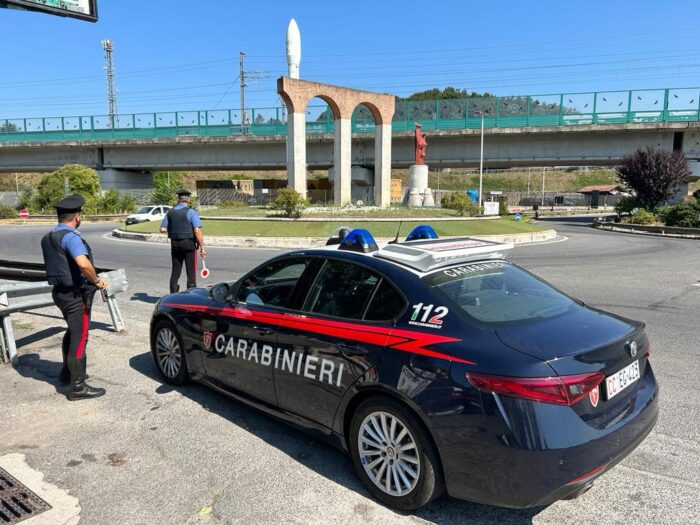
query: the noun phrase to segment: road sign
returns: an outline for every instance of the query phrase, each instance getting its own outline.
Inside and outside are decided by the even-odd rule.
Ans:
[[[19,213],[21,219],[27,219],[29,216],[28,210],[26,209],[21,209]]]
[[[80,19],[92,22],[96,22],[98,18],[97,11],[97,0],[0,0],[0,7],[4,7],[44,12],[55,15]]]

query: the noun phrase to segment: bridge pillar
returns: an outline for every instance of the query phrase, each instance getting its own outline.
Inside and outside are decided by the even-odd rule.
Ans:
[[[102,190],[116,189],[122,192],[135,191],[133,190],[150,191],[153,189],[153,174],[133,171],[110,169],[98,170],[98,174],[100,185]]]
[[[374,156],[375,160],[374,175],[374,198],[376,206],[385,207],[390,206],[391,198],[391,165],[392,127],[391,123],[386,124],[377,124],[375,130],[376,135],[375,140],[375,152]]]
[[[339,206],[343,206],[351,203],[351,181],[352,177],[351,170],[351,120],[346,118],[340,118],[335,120],[334,163],[334,203]]]
[[[291,112],[288,115],[288,128],[287,149],[286,153],[287,159],[287,168],[288,186],[292,188],[305,197],[307,193],[306,147],[305,113]]]

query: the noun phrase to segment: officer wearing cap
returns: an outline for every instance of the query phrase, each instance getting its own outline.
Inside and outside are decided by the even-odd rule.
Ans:
[[[178,281],[181,275],[183,262],[186,268],[187,282],[187,289],[196,287],[196,266],[197,248],[199,248],[201,257],[206,259],[206,252],[204,248],[204,241],[201,229],[202,223],[196,211],[189,206],[191,192],[185,189],[177,190],[178,204],[167,212],[161,223],[160,232],[167,233],[171,243],[171,253],[172,267],[170,281],[170,293],[176,293],[179,289]]]
[[[62,342],[63,366],[60,376],[61,382],[72,386],[67,396],[70,401],[99,397],[105,394],[105,389],[92,387],[86,383],[86,350],[93,297],[96,289],[104,289],[109,285],[105,280],[97,276],[90,247],[77,231],[81,223],[82,206],[86,203],[81,195],[75,194],[65,198],[54,205],[57,211],[58,224],[42,238],[41,245],[49,284],[53,285],[52,296],[55,304],[61,311],[68,327]]]

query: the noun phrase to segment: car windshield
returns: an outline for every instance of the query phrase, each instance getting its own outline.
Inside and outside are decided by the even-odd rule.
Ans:
[[[423,278],[424,282],[434,290],[438,296],[445,299],[445,304],[452,303],[478,322],[500,324],[545,319],[563,314],[577,305],[573,300],[530,274],[504,261],[486,262],[467,264],[436,271]]]
[[[137,214],[144,214],[149,213],[155,208],[151,206],[146,206],[138,209]]]

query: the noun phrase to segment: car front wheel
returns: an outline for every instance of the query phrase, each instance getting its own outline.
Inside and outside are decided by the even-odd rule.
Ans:
[[[362,403],[355,412],[351,424],[349,445],[355,471],[363,483],[376,499],[389,506],[406,511],[418,509],[441,495],[445,487],[437,455],[425,428],[414,413],[400,403],[389,398],[370,398]]]
[[[152,347],[152,353],[157,369],[167,383],[175,385],[181,385],[185,383],[189,377],[182,338],[177,331],[174,325],[169,320],[162,320],[155,325]]]

